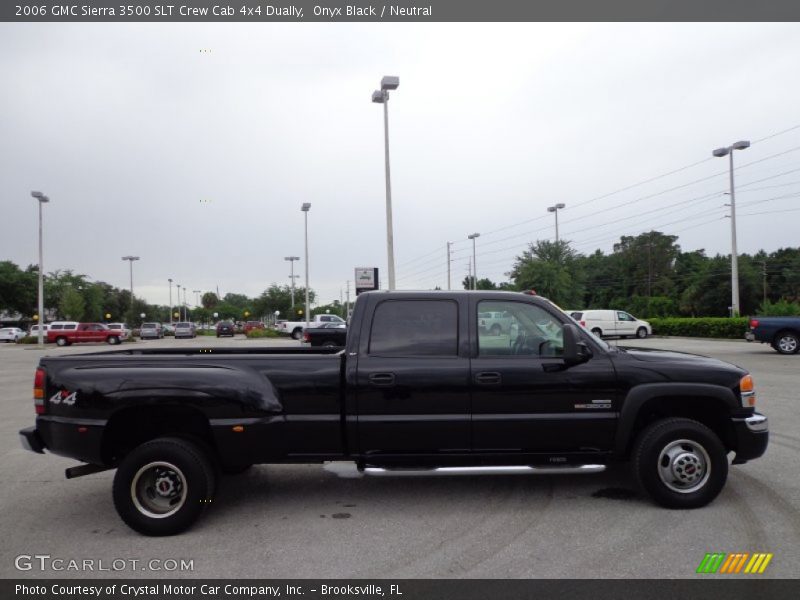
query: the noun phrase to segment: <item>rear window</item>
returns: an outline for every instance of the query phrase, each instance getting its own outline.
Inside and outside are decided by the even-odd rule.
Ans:
[[[457,303],[449,300],[391,300],[382,302],[377,307],[373,317],[369,349],[370,354],[384,356],[456,356],[458,351],[458,332]]]
[[[65,330],[73,330],[77,329],[77,325],[75,324],[67,324],[63,326],[64,331]],[[54,329],[56,328],[55,326]]]
[[[571,312],[570,315],[573,319],[577,320],[581,320],[581,319],[583,316],[583,312]]]
[[[156,324],[154,323],[143,323],[142,325],[142,329],[154,329],[156,328]]]

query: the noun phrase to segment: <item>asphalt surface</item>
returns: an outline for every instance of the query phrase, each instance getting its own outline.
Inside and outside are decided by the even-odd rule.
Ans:
[[[43,352],[35,348],[0,344],[0,377],[3,417],[0,421],[0,578],[19,577],[381,578],[691,578],[706,552],[769,552],[775,555],[763,577],[800,577],[800,411],[798,407],[800,355],[781,356],[766,346],[736,341],[676,339],[625,340],[624,344],[705,354],[740,365],[755,375],[759,410],[770,417],[771,445],[763,458],[731,469],[727,486],[711,506],[691,511],[664,510],[639,493],[624,466],[596,475],[424,477],[342,479],[316,465],[259,466],[242,475],[223,478],[212,507],[189,532],[169,538],[145,538],[128,529],[117,516],[111,500],[112,471],[66,481],[63,470],[75,461],[23,451],[16,431],[33,423],[32,381],[35,365]],[[136,342],[140,345],[297,345],[297,341],[256,341],[235,338]],[[38,560],[30,571],[14,567],[19,555],[47,555],[69,570],[40,569]],[[102,350],[105,346],[46,347],[52,355]],[[71,570],[69,561],[93,560],[94,570]],[[173,571],[169,559],[192,561],[192,570]],[[152,558],[163,561],[149,566],[163,570],[142,570]]]

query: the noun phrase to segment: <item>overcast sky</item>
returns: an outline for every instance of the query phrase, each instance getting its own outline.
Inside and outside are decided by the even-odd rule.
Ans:
[[[36,203],[29,191],[41,190],[52,199],[45,207],[45,272],[66,268],[121,287],[128,287],[127,254],[142,257],[134,266],[135,293],[154,303],[168,304],[168,278],[192,289],[258,294],[272,283],[289,284],[288,255],[303,256],[303,201],[312,203],[309,219],[310,285],[325,303],[339,297],[355,267],[379,267],[384,287],[387,275],[382,107],[369,101],[383,74],[401,77],[389,104],[395,251],[398,289],[446,287],[446,241],[454,241],[453,286],[464,278],[472,248],[465,236],[477,231],[477,274],[500,282],[529,241],[554,237],[553,216],[546,207],[561,201],[560,234],[581,252],[610,251],[617,238],[654,229],[677,235],[684,251],[703,248],[710,254],[730,252],[730,221],[726,217],[727,159],[710,158],[712,149],[744,138],[754,142],[750,149],[735,153],[739,252],[799,245],[800,152],[800,128],[776,135],[800,124],[800,24],[107,24],[4,24],[0,25],[0,257],[24,266],[37,262]],[[644,185],[635,184],[678,170]]]

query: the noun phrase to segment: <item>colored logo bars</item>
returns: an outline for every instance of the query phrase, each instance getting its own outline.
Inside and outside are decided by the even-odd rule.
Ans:
[[[769,564],[773,557],[773,553],[733,553],[729,554],[723,553],[707,553],[695,572],[705,574],[712,574],[716,573],[727,574],[760,574],[764,572]]]

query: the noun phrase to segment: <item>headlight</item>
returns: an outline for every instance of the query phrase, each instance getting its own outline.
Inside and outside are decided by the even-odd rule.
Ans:
[[[749,408],[755,407],[756,401],[756,397],[754,389],[754,382],[752,376],[748,374],[741,378],[740,383],[740,394],[742,407]]]

